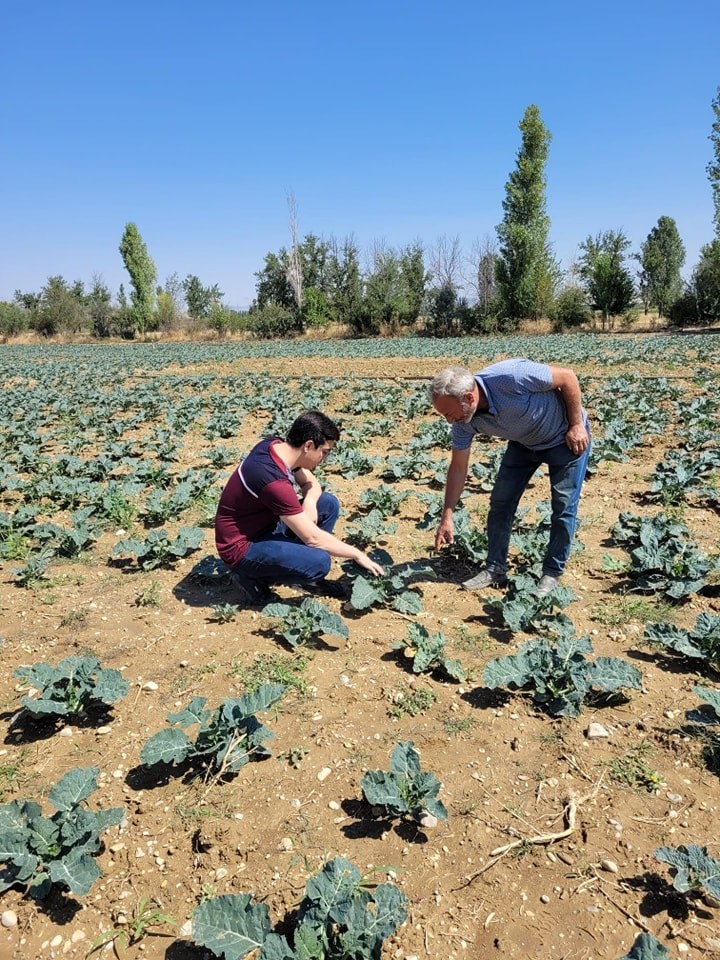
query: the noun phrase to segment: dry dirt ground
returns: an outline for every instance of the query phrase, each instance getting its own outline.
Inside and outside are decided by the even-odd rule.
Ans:
[[[669,434],[633,451],[628,463],[604,463],[585,486],[578,537],[585,549],[573,556],[565,580],[578,597],[568,610],[578,633],[591,636],[595,653],[625,658],[643,670],[643,689],[610,706],[586,709],[577,719],[553,719],[537,711],[527,696],[483,689],[481,672],[488,659],[513,652],[526,636],[509,636],[483,598],[457,587],[471,570],[435,560],[439,579],[420,583],[424,609],[418,622],[445,635],[471,678],[461,684],[414,673],[392,644],[406,639],[409,618],[386,610],[345,616],[350,637],[292,651],[256,610],[243,609],[227,624],[212,620],[212,607],[236,601],[230,584],[209,588],[187,576],[197,560],[213,551],[210,529],[198,553],[170,568],[148,572],[107,562],[119,533],[109,531],[82,562],[54,565],[51,584],[32,590],[19,588],[7,562],[0,570],[3,638],[1,800],[46,797],[48,788],[72,767],[98,765],[102,784],[88,803],[94,808],[124,805],[126,821],[106,832],[99,862],[104,874],[85,899],[57,893],[38,905],[14,889],[3,894],[1,907],[17,914],[18,926],[0,929],[0,960],[84,956],[103,933],[115,931],[114,949],[129,959],[197,960],[209,955],[179,929],[199,901],[219,893],[250,892],[266,903],[276,924],[301,901],[305,881],[330,857],[341,855],[383,881],[387,870],[409,899],[409,919],[383,947],[383,958],[536,958],[540,960],[610,960],[624,955],[643,929],[657,936],[675,957],[720,956],[720,912],[674,892],[668,870],[651,856],[656,846],[699,843],[720,857],[718,776],[703,761],[703,743],[688,734],[684,711],[698,705],[691,686],[718,679],[660,657],[639,645],[646,621],[660,617],[690,628],[700,611],[720,612],[718,594],[713,586],[672,608],[655,597],[622,593],[617,574],[602,572],[603,554],[624,555],[607,540],[620,510],[656,512],[640,499],[649,474],[673,440]],[[211,706],[243,692],[250,677],[283,674],[295,682],[277,708],[262,717],[275,734],[272,758],[248,765],[226,781],[189,780],[176,770],[160,777],[139,765],[140,747],[164,725],[165,715],[199,695]],[[18,666],[84,652],[123,672],[131,692],[105,716],[66,729],[29,724],[10,730],[21,694],[13,672]],[[358,787],[363,771],[388,768],[392,747],[400,740],[415,742],[424,769],[437,775],[449,819],[426,831],[411,823],[373,818]],[[313,374],[424,378],[443,364],[434,359],[314,363]],[[423,507],[411,497],[401,507],[398,530],[383,544],[398,562],[430,557],[432,531],[417,529]],[[362,491],[380,482],[375,474],[348,480],[331,471],[328,475],[345,508],[338,532],[352,519]],[[692,506],[683,515],[704,552],[716,553],[720,524],[716,512]],[[151,926],[135,945],[123,942],[143,906],[170,918]],[[404,422],[393,436],[372,440],[372,452],[385,457],[389,445],[410,438],[418,422]],[[247,450],[264,421],[248,415],[236,446]],[[249,361],[244,369],[292,374],[289,363]],[[488,495],[475,490],[466,502],[482,523]],[[547,496],[546,479],[539,475],[525,497],[526,505]],[[585,734],[591,721],[602,722],[610,737],[592,741]],[[553,844],[532,841],[541,834],[568,832]],[[279,586],[279,597],[298,602],[301,592]],[[516,839],[522,842],[500,856],[491,853]],[[415,716],[401,704],[425,704]],[[342,614],[341,601],[330,598],[328,607]],[[400,480],[397,488],[418,490],[415,484]]]

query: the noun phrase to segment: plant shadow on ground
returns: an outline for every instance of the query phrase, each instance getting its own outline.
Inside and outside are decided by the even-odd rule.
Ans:
[[[643,894],[638,910],[641,916],[650,917],[666,912],[670,918],[682,921],[688,920],[691,914],[704,920],[712,920],[714,915],[708,909],[701,906],[702,902],[699,897],[679,892],[664,877],[652,872],[646,872],[636,877],[626,878],[623,882],[623,886]]]
[[[173,781],[179,781],[186,785],[190,784],[207,776],[208,781],[213,779],[214,774],[189,760],[177,764],[165,763],[158,763],[151,766],[139,764],[128,771],[124,781],[133,791],[144,791],[166,786]],[[218,778],[218,783],[227,783],[234,779],[240,771],[228,771]],[[257,757],[252,763],[258,763],[271,758],[267,757]]]
[[[169,945],[165,953],[165,960],[209,960],[213,955],[206,949],[190,941],[181,939],[177,939],[173,943]]]
[[[34,904],[38,911],[42,913],[54,923],[61,927],[72,923],[78,914],[84,909],[85,905],[77,900],[69,894],[56,886],[52,886],[48,896],[41,900],[34,901],[27,897],[26,902]],[[19,889],[20,884],[16,886],[8,889]]]
[[[344,813],[349,817],[354,818],[354,822],[342,827],[342,831],[348,839],[363,839],[380,840],[391,828],[406,843],[423,844],[428,842],[428,837],[418,824],[406,819],[401,819],[398,823],[398,817],[386,816],[373,816],[373,807],[364,800],[343,800],[341,807]]]
[[[63,715],[47,715],[43,717],[36,717],[20,708],[20,710],[0,714],[0,721],[8,721],[9,723],[4,743],[10,745],[21,746],[49,739],[56,735],[65,727],[72,727],[78,729],[91,729],[109,724],[113,718],[113,707],[99,702],[98,707],[92,707],[80,716]]]
[[[473,708],[482,710],[503,708],[509,704],[513,698],[514,695],[501,690],[482,687],[477,687],[462,694],[460,698]]]
[[[675,655],[659,650],[651,651],[632,648],[624,654],[628,659],[637,660],[646,664],[654,664],[666,673],[684,677],[695,674],[698,683],[706,682],[708,678],[704,676],[704,671],[709,671],[720,678],[720,666],[714,666],[712,662],[698,658],[694,659],[676,654]]]

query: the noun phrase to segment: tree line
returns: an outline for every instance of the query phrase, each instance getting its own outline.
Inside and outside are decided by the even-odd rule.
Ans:
[[[129,277],[129,293],[122,284],[115,298],[99,276],[86,288],[82,282],[69,283],[61,276],[50,277],[38,293],[15,292],[12,303],[0,303],[0,336],[13,336],[31,329],[43,335],[84,332],[100,337],[140,338],[154,331],[171,331],[185,325],[214,330],[219,336],[243,331],[260,337],[285,337],[340,324],[356,335],[396,334],[417,327],[420,318],[427,334],[442,336],[513,331],[522,320],[550,319],[557,331],[599,321],[604,330],[640,303],[646,314],[652,310],[677,325],[710,325],[720,320],[720,86],[711,105],[715,116],[710,137],[714,158],[706,165],[714,204],[714,238],[704,246],[688,280],[681,278],[687,255],[674,218],[662,215],[634,254],[622,229],[610,229],[586,237],[579,245],[578,259],[564,272],[553,254],[547,212],[545,171],[551,138],[536,105],[528,106],[519,124],[521,143],[506,184],[502,220],[492,236],[463,252],[458,238],[441,237],[426,250],[419,240],[399,249],[378,241],[363,255],[353,237],[322,239],[311,233],[299,239],[294,198],[289,197],[290,243],[276,252],[268,252],[256,276],[256,297],[247,312],[229,308],[217,283],[205,287],[196,275],[172,275],[158,286],[156,268],[135,223],[126,224],[118,249]]]

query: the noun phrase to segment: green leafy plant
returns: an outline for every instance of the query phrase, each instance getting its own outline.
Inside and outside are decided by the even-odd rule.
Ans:
[[[120,823],[126,813],[122,807],[96,812],[90,810],[82,803],[97,787],[98,768],[77,768],[68,772],[50,791],[48,797],[56,812],[49,817],[43,816],[41,804],[30,801],[13,801],[0,807],[0,861],[5,865],[0,872],[0,892],[19,885],[34,899],[45,899],[54,884],[65,886],[74,894],[85,895],[102,873],[94,858],[101,849],[100,834],[110,826]]]
[[[55,552],[53,548],[46,545],[36,552],[28,554],[25,558],[25,565],[21,567],[14,567],[9,571],[14,574],[18,585],[27,588],[33,588],[49,580],[48,571],[51,562],[55,557]]]
[[[240,611],[240,607],[234,604],[228,603],[212,606],[212,619],[219,623],[225,623],[232,622],[236,617]]]
[[[160,763],[176,765],[186,762],[199,766],[218,776],[236,772],[249,761],[269,756],[270,752],[263,744],[275,735],[253,716],[259,710],[266,710],[281,698],[286,686],[279,684],[266,684],[253,693],[246,693],[241,698],[228,699],[212,712],[205,709],[206,697],[194,697],[185,709],[177,713],[168,713],[167,719],[172,729],[161,731],[146,741],[141,750],[141,763],[150,766]],[[199,725],[199,730],[194,743],[184,731],[192,725]]]
[[[618,959],[621,960],[668,960],[672,956],[663,945],[649,933],[642,933],[635,940],[629,953]]]
[[[437,701],[437,695],[429,686],[412,686],[407,684],[401,689],[393,692],[391,696],[391,705],[388,712],[391,717],[401,718],[408,715],[414,717],[427,710]]]
[[[408,581],[419,576],[435,579],[435,572],[424,563],[411,563],[393,568],[392,558],[384,550],[371,551],[370,556],[384,567],[385,571],[384,575],[373,577],[361,575],[355,576],[350,600],[346,604],[346,609],[353,611],[363,611],[375,606],[388,607],[402,613],[417,614],[423,610],[421,596],[414,590],[407,587]],[[347,566],[347,572],[351,574],[352,568]]]
[[[361,495],[359,502],[359,507],[371,507],[370,512],[377,510],[383,518],[389,515],[396,515],[399,511],[401,505],[410,495],[410,491],[397,491],[387,484],[381,483],[376,487],[366,489]]]
[[[720,861],[709,856],[706,848],[694,844],[675,847],[660,847],[654,850],[653,855],[656,860],[670,865],[674,878],[673,887],[681,893],[705,893],[716,899],[720,899]]]
[[[412,622],[408,627],[408,637],[407,642],[398,641],[393,645],[393,649],[400,649],[404,651],[405,655],[412,659],[412,669],[414,673],[421,673],[436,670],[442,671],[453,679],[462,682],[466,677],[464,669],[458,660],[445,656],[444,650],[450,639],[440,632],[430,635],[427,629],[421,625]]]
[[[487,600],[488,605],[500,611],[504,625],[513,632],[534,632],[545,635],[571,636],[574,631],[572,620],[560,611],[576,598],[569,588],[559,585],[544,597],[537,597],[537,584],[534,578],[526,573],[508,579],[508,587],[502,597]]]
[[[397,530],[397,523],[386,521],[381,511],[375,508],[354,523],[348,525],[346,531],[348,541],[362,548],[374,543],[381,539],[385,539]]]
[[[618,521],[612,528],[613,538],[628,550],[630,559],[629,577],[635,589],[643,591],[662,593],[675,600],[682,599],[704,587],[708,573],[717,565],[717,561],[708,559],[698,548],[685,525],[668,517],[662,513],[650,518],[637,516],[629,513],[621,513]]]
[[[601,656],[590,662],[583,654],[593,652],[589,638],[562,637],[555,644],[544,638],[534,639],[522,645],[516,654],[489,660],[483,675],[485,685],[489,688],[532,689],[535,704],[549,714],[556,716],[578,716],[583,704],[596,690],[607,694],[624,688],[641,689],[641,674],[636,668],[617,658]]]
[[[646,740],[639,744],[628,748],[622,755],[607,761],[612,779],[617,783],[630,787],[644,790],[649,793],[655,793],[663,780],[658,772],[652,769],[645,760],[645,756],[650,749],[650,745]]]
[[[697,617],[694,629],[690,631],[685,630],[668,623],[647,624],[642,639],[656,649],[673,652],[688,658],[708,661],[715,667],[720,668],[720,617],[703,611]]]
[[[103,932],[93,943],[86,956],[89,956],[109,943],[113,944],[114,953],[118,956],[129,948],[141,942],[146,936],[151,935],[172,936],[167,933],[160,933],[152,928],[163,925],[178,926],[177,921],[171,916],[165,913],[160,903],[154,897],[141,897],[137,906],[128,917],[124,917],[118,914],[118,924],[113,928]]]
[[[334,636],[344,639],[348,637],[349,633],[347,626],[339,615],[332,613],[326,605],[313,598],[305,597],[299,607],[281,603],[272,603],[265,606],[261,612],[265,616],[279,621],[278,627],[283,637],[293,648],[325,635]]]
[[[160,606],[161,600],[161,586],[159,581],[151,580],[149,584],[142,588],[135,599],[135,605],[141,607],[151,607],[156,608]]]
[[[166,566],[187,555],[198,548],[204,537],[203,531],[198,528],[183,527],[175,538],[171,539],[164,529],[150,531],[146,540],[128,539],[118,542],[112,550],[112,556],[127,554],[136,556],[142,569],[147,571],[160,566]]]
[[[441,801],[437,799],[441,784],[433,774],[421,770],[419,754],[411,741],[401,741],[394,747],[391,757],[391,770],[386,772],[379,770],[369,771],[362,776],[360,785],[367,802],[374,806],[386,807],[394,816],[410,816],[419,823],[425,814],[430,814],[440,820],[447,820],[447,812]]]
[[[392,883],[378,884],[372,891],[355,866],[344,858],[338,857],[324,864],[320,873],[307,880],[304,897],[299,906],[295,927],[290,938],[272,931],[268,905],[253,902],[250,894],[232,894],[205,901],[197,906],[192,915],[193,939],[223,960],[239,960],[258,948],[257,960],[379,960],[383,943],[407,918],[407,899]]]
[[[49,715],[76,716],[87,713],[100,704],[112,704],[127,694],[128,684],[116,669],[101,667],[98,659],[91,656],[71,656],[62,660],[54,667],[41,661],[30,667],[19,667],[13,675],[39,691],[36,697],[23,696],[21,700],[24,710],[36,717]]]

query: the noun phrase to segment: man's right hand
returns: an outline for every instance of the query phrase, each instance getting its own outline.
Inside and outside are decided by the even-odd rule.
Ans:
[[[358,556],[354,558],[356,563],[364,569],[376,576],[380,576],[384,574],[384,568],[375,562],[365,554],[359,551]]]
[[[454,530],[452,518],[451,517],[442,520],[437,530],[435,540],[435,551],[440,553],[441,547],[454,543]]]

